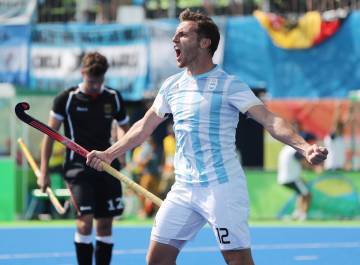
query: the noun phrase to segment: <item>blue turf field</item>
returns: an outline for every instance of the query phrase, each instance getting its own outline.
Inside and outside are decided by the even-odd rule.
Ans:
[[[273,227],[251,227],[253,252],[254,259],[257,265],[360,265],[360,227],[282,227],[277,226]],[[66,227],[55,227],[37,228],[0,228],[0,265],[76,265],[73,243],[74,228]],[[115,247],[112,264],[127,265],[138,265],[145,264],[145,256],[151,227],[115,227],[114,232]],[[189,243],[180,255],[178,261],[178,265],[218,265],[225,264],[217,248],[214,236],[209,228],[205,227],[197,236],[195,240]]]

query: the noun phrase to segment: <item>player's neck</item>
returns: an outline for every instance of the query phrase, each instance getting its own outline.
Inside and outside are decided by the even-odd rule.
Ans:
[[[94,88],[92,88],[89,86],[84,85],[84,83],[81,83],[79,86],[80,90],[82,93],[92,97],[95,96],[95,97],[102,93],[102,92],[104,88],[102,86],[100,89]]]
[[[207,59],[195,62],[187,67],[187,73],[190,75],[195,76],[193,75],[198,75],[209,72],[211,70],[215,67],[215,64],[213,62],[211,58],[210,58],[208,59]]]

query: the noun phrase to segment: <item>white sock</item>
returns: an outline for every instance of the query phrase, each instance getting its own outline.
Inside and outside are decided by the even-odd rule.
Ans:
[[[104,243],[111,244],[113,243],[112,239],[112,235],[108,236],[96,236],[96,240],[99,241],[103,242]]]
[[[75,232],[74,241],[77,243],[83,243],[88,244],[92,243],[92,237],[91,233],[90,235],[83,235],[77,232]]]

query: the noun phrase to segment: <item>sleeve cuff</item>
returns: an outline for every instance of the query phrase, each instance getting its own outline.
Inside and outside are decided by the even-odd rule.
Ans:
[[[63,121],[64,119],[65,118],[61,115],[56,113],[52,110],[50,112],[50,116],[60,121]]]

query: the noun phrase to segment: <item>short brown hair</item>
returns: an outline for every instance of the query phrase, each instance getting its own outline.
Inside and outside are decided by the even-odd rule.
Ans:
[[[97,52],[90,52],[85,55],[82,60],[82,71],[87,74],[94,76],[104,76],[109,66],[108,62],[105,56]]]
[[[193,12],[189,10],[191,9],[186,9],[180,13],[179,18],[181,22],[186,21],[192,21],[197,23],[198,27],[198,28],[197,32],[201,39],[202,38],[207,38],[211,40],[210,51],[211,56],[213,56],[218,46],[220,38],[220,35],[218,27],[210,17],[203,14],[199,12]]]

